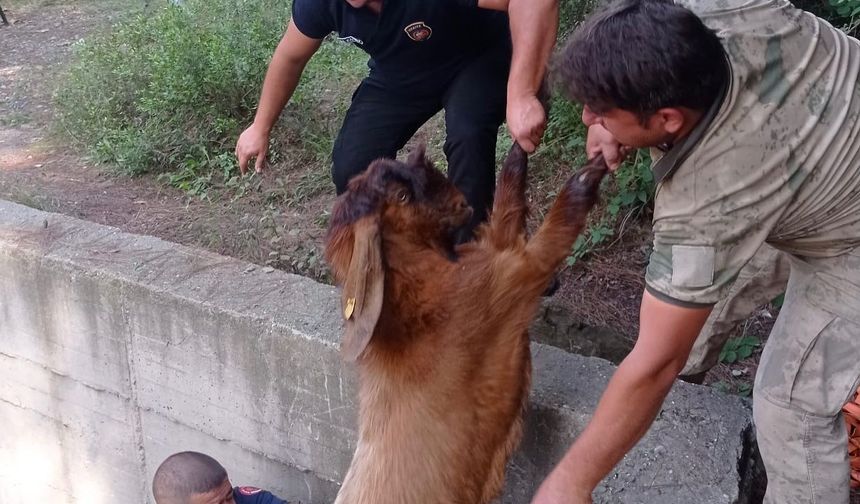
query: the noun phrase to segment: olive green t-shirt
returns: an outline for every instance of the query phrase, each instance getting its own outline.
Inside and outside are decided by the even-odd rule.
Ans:
[[[797,256],[820,257],[836,256],[860,245],[860,96],[857,91],[860,68],[860,43],[818,18],[782,0],[680,0],[681,4],[695,12],[722,40],[732,72],[726,93],[689,137],[672,148],[654,164],[655,174],[669,173],[657,186],[654,220],[654,247],[646,275],[646,284],[652,294],[680,305],[714,304],[725,294],[735,277],[763,242]]]

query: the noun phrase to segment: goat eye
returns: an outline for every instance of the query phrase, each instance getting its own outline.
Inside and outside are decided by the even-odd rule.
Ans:
[[[410,195],[407,191],[403,190],[398,192],[397,197],[398,201],[402,204],[404,204],[409,203],[411,199]]]

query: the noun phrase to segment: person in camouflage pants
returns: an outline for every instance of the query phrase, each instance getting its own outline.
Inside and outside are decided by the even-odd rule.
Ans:
[[[860,380],[860,42],[783,0],[620,0],[593,15],[579,26],[555,60],[555,76],[566,95],[583,104],[583,121],[589,127],[587,149],[590,157],[602,153],[613,170],[629,148],[651,147],[657,186],[653,224],[654,244],[646,274],[637,344],[611,379],[590,422],[536,494],[534,504],[591,502],[591,491],[647,430],[680,372],[694,374],[712,365],[716,357],[697,336],[711,316],[706,338],[725,333],[724,325],[779,292],[787,263],[790,269],[784,304],[763,352],[755,380],[753,413],[759,445],[768,475],[766,503],[848,503],[849,477],[846,431],[840,411]]]

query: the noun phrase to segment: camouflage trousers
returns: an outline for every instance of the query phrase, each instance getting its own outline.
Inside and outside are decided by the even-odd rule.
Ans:
[[[846,254],[832,258],[800,258],[789,256],[791,268],[784,304],[761,357],[755,383],[753,412],[759,446],[768,476],[766,503],[795,503],[846,504],[849,498],[849,468],[847,450],[847,432],[840,409],[849,400],[860,381],[860,248]]]
[[[753,411],[758,442],[768,475],[768,485],[765,502],[771,504],[814,503],[825,504],[847,504],[849,497],[849,469],[847,453],[847,434],[840,409],[860,383],[860,248],[839,257],[822,259],[799,258],[780,253],[765,245],[741,273],[728,298],[716,306],[696,344],[687,367],[694,373],[705,371],[717,362],[719,351],[735,324],[746,317],[756,307],[770,300],[785,289],[785,302],[763,352],[756,377]]]

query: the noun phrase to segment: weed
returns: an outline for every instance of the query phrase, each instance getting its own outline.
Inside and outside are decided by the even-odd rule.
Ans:
[[[31,122],[30,116],[25,113],[16,111],[12,111],[0,117],[0,126],[14,128]]]
[[[130,174],[165,173],[161,180],[196,197],[206,197],[213,186],[243,187],[236,180],[235,164],[227,161],[240,130],[251,122],[268,62],[283,32],[290,13],[290,0],[186,0],[180,7],[166,2],[148,12],[121,23],[110,33],[84,41],[75,46],[75,60],[55,97],[58,106],[61,132],[90,151],[97,160],[114,165],[118,171]],[[365,58],[358,49],[340,43],[326,42],[305,70],[305,76],[285,112],[280,134],[273,136],[273,154],[284,144],[296,144],[322,167],[328,162],[335,133],[350,96],[345,87],[353,88],[366,71]]]
[[[771,301],[771,303],[773,307],[779,309],[783,306],[785,298],[785,293],[783,292]]]
[[[816,15],[825,19],[834,26],[838,27],[850,35],[856,37],[860,26],[860,0],[794,0],[792,3],[799,8],[811,12]]]
[[[581,163],[585,158],[585,142],[586,128],[581,119],[582,109],[580,105],[560,97],[554,97],[550,103],[550,112],[547,121],[547,128],[543,140],[543,146],[535,157],[539,158],[547,157],[559,162],[572,165]]]
[[[304,173],[292,189],[288,191],[284,202],[290,207],[299,207],[302,203],[323,192],[331,186],[330,176],[328,170],[317,170],[311,169]]]
[[[837,25],[841,25],[843,30],[850,34],[854,35],[860,25],[860,0],[829,0],[828,2],[834,13],[837,20]]]
[[[253,109],[256,98],[249,94],[261,80],[269,57],[282,31],[288,11],[286,0],[250,0],[245,2],[189,0],[180,7],[165,2],[164,7],[120,23],[114,31],[76,44],[75,59],[62,86],[55,94],[61,128],[69,137],[86,147],[101,161],[116,165],[119,171],[132,174],[150,172],[208,170],[210,160],[222,152]]]
[[[617,236],[616,240],[620,239],[628,220],[638,214],[650,204],[654,195],[654,181],[650,166],[650,155],[644,150],[639,150],[632,159],[617,170],[614,175],[614,187],[604,195],[605,211],[597,221],[592,223],[577,239],[567,260],[567,265],[572,265],[587,255],[604,246],[609,238]]]
[[[757,337],[743,335],[739,337],[729,339],[721,350],[719,358],[720,362],[731,364],[752,356],[756,348],[761,344]]]

